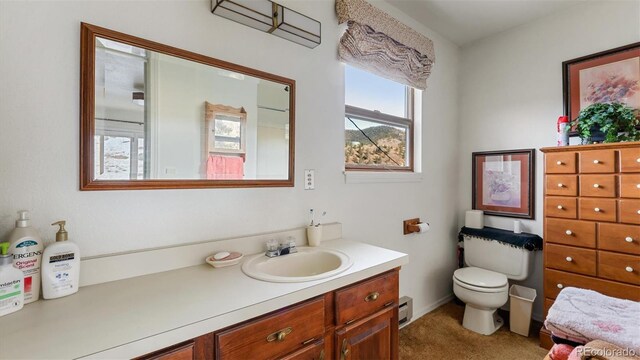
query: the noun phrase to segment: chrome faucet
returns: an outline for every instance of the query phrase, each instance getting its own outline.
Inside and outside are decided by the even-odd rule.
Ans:
[[[295,240],[291,237],[282,243],[278,243],[275,239],[268,240],[266,244],[267,248],[265,255],[270,258],[290,254],[298,252],[296,247]]]

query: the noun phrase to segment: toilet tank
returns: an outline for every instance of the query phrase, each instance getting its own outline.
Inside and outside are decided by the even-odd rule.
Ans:
[[[490,270],[504,274],[510,279],[515,280],[525,280],[529,275],[534,252],[499,242],[494,240],[486,240],[474,237],[464,236],[464,257],[466,265]]]

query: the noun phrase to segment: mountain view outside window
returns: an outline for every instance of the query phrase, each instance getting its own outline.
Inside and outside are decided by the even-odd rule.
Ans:
[[[410,163],[411,145],[409,141],[413,123],[409,110],[411,102],[411,90],[406,86],[347,65],[345,71],[345,163],[347,169],[387,169],[409,169]]]

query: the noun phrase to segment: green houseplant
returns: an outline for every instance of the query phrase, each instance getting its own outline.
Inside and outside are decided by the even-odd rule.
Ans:
[[[636,128],[640,123],[634,110],[622,103],[616,102],[610,103],[595,103],[581,110],[577,118],[571,122],[570,128],[576,128],[583,144],[598,142],[613,143],[613,142],[634,141],[640,140],[640,133]]]

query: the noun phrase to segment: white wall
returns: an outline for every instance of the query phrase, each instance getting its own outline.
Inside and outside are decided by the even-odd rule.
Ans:
[[[332,0],[304,1],[282,1],[284,5],[322,21],[322,45],[312,50],[213,15],[208,1],[68,1],[0,2],[0,207],[0,237],[4,237],[13,226],[16,209],[32,209],[33,223],[49,241],[55,233],[49,223],[66,218],[71,238],[80,245],[83,257],[244,235],[303,226],[310,207],[329,212],[326,220],[344,223],[344,237],[410,253],[411,261],[401,272],[401,293],[413,296],[417,313],[451,293],[451,274],[455,267],[455,236],[457,228],[458,95],[457,91],[459,50],[456,46],[391,8],[394,14],[434,39],[438,59],[429,81],[429,89],[423,93],[423,180],[413,183],[345,184],[343,173],[344,93],[343,65],[336,60],[339,31]],[[90,23],[287,77],[296,80],[296,188],[80,192],[78,175],[79,121],[79,33],[81,21]],[[431,223],[432,231],[425,235],[402,236],[402,220],[418,216]],[[304,169],[316,169],[316,191],[304,191],[302,185]]]
[[[640,1],[598,1],[584,4],[480,41],[462,49],[461,71],[459,79],[460,95],[459,177],[458,224],[463,225],[464,211],[471,208],[471,152],[476,151],[529,148],[555,146],[555,126],[558,116],[563,115],[561,62],[582,56],[640,41]],[[536,167],[536,221],[523,221],[526,231],[542,235],[543,223],[543,155],[537,150]],[[535,287],[538,292],[534,313],[540,319],[542,312],[542,255],[538,253],[535,271],[525,284]],[[513,218],[487,217],[486,225],[509,229],[513,228]]]

